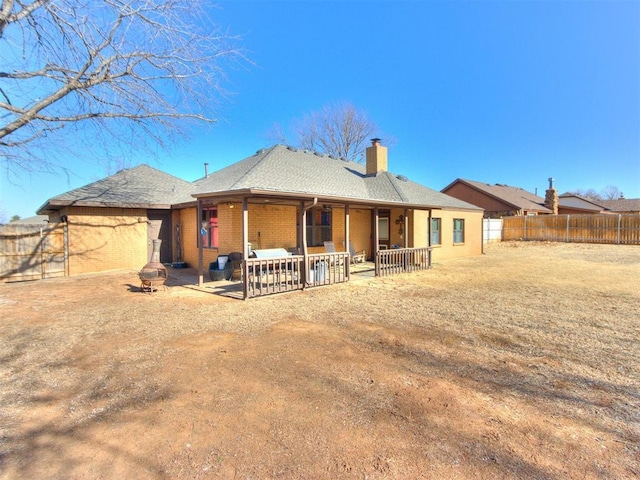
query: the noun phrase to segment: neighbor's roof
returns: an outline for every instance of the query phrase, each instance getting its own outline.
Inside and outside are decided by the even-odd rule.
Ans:
[[[610,211],[623,213],[626,212],[640,212],[640,198],[635,199],[627,199],[607,200],[603,200],[597,202]]]
[[[194,201],[190,195],[195,185],[191,183],[158,170],[147,165],[140,165],[130,169],[124,169],[113,175],[98,181],[51,198],[38,211],[39,215],[66,206],[110,207],[133,208],[169,208],[175,203]]]
[[[500,184],[491,185],[486,183],[458,178],[453,182],[441,190],[444,192],[457,183],[465,184],[490,196],[507,204],[519,209],[548,213],[552,213],[552,211],[544,206],[544,199],[521,188]]]
[[[591,199],[568,192],[567,192],[559,195],[559,206],[567,208],[572,208],[589,212],[600,212],[606,208],[599,201],[597,202]]]
[[[231,195],[236,194],[265,194],[292,196],[329,200],[371,203],[385,205],[402,204],[406,206],[480,210],[475,206],[411,181],[405,177],[388,172],[380,172],[374,176],[367,176],[365,166],[326,155],[281,145],[277,145],[267,149],[260,150],[254,155],[231,165],[195,182],[196,186],[193,196],[198,197]]]
[[[38,215],[10,221],[9,225],[19,224],[26,225],[24,224],[33,225],[41,225],[45,222],[49,221],[48,215]]]

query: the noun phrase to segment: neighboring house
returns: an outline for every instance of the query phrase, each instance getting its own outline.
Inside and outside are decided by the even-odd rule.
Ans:
[[[120,268],[141,268],[149,259],[151,239],[159,236],[163,241],[162,263],[183,261],[194,267],[215,261],[219,255],[235,251],[248,253],[249,243],[253,249],[284,248],[299,252],[324,252],[323,241],[333,241],[339,251],[351,241],[357,250],[365,250],[370,259],[382,248],[433,246],[433,260],[482,254],[482,209],[423,186],[387,171],[387,150],[376,141],[367,151],[366,166],[316,153],[279,145],[259,151],[254,155],[190,183],[144,165],[120,172],[97,182],[50,199],[37,213],[50,215],[51,222],[64,221],[68,224],[70,275]]]
[[[559,196],[559,214],[593,214],[608,213],[603,205],[601,201],[596,201],[577,195],[570,193],[564,193]]]
[[[545,206],[545,199],[520,188],[499,184],[491,185],[486,183],[459,178],[441,190],[441,192],[484,209],[486,218],[497,218],[505,216],[537,215],[542,214],[553,214],[553,211]]]
[[[559,214],[596,214],[619,213],[640,213],[640,199],[628,199],[622,198],[614,200],[595,200],[570,193],[565,193],[559,196]]]
[[[597,202],[606,208],[608,212],[615,213],[633,213],[640,214],[640,198],[634,199],[629,199],[622,198],[615,200],[602,200]]]
[[[45,223],[49,222],[49,217],[46,215],[37,215],[35,216],[29,217],[10,221],[9,224],[16,225],[14,224],[38,225],[42,225],[43,221]]]

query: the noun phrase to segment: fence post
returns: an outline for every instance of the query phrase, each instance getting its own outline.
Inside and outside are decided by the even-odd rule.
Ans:
[[[570,215],[568,214],[566,218],[566,238],[567,238],[566,242],[569,243],[570,243],[571,239],[570,238]]]
[[[525,241],[528,240],[527,235],[527,216],[524,216],[524,239]]]
[[[617,244],[620,244],[621,238],[621,222],[622,214],[618,214],[618,218],[617,237]]]
[[[44,243],[43,228],[44,227],[40,226],[40,241],[39,245],[40,249],[40,263],[41,275],[41,279],[45,279],[46,277],[46,266],[44,250]]]

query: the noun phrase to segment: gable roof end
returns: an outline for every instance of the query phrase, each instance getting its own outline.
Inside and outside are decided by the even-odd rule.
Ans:
[[[460,183],[513,207],[514,209],[547,213],[553,213],[550,209],[544,206],[544,198],[540,197],[521,188],[500,184],[491,185],[486,183],[458,178],[440,191],[445,192],[456,184]]]

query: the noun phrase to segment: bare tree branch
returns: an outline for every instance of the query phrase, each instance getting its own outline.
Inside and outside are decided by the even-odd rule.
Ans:
[[[611,185],[607,185],[601,192],[602,199],[607,200],[616,200],[621,198],[622,194],[617,186]]]
[[[364,153],[368,139],[377,131],[378,127],[363,111],[357,110],[351,103],[340,103],[326,106],[322,110],[310,113],[297,122],[295,128],[298,147],[329,154],[341,158],[362,163],[364,162]]]
[[[238,40],[212,23],[200,0],[97,0],[93,1],[61,0],[36,0],[26,1],[0,0],[0,40],[3,50],[9,52],[0,68],[0,161],[8,171],[33,170],[47,165],[57,135],[66,127],[77,124],[92,144],[99,137],[108,145],[119,139],[130,143],[132,131],[137,141],[130,145],[134,150],[144,145],[143,139],[164,144],[166,138],[182,134],[190,121],[214,123],[213,108],[217,100],[226,94],[221,85],[228,62],[244,60],[243,52],[234,45]],[[62,143],[66,152],[69,141]]]

